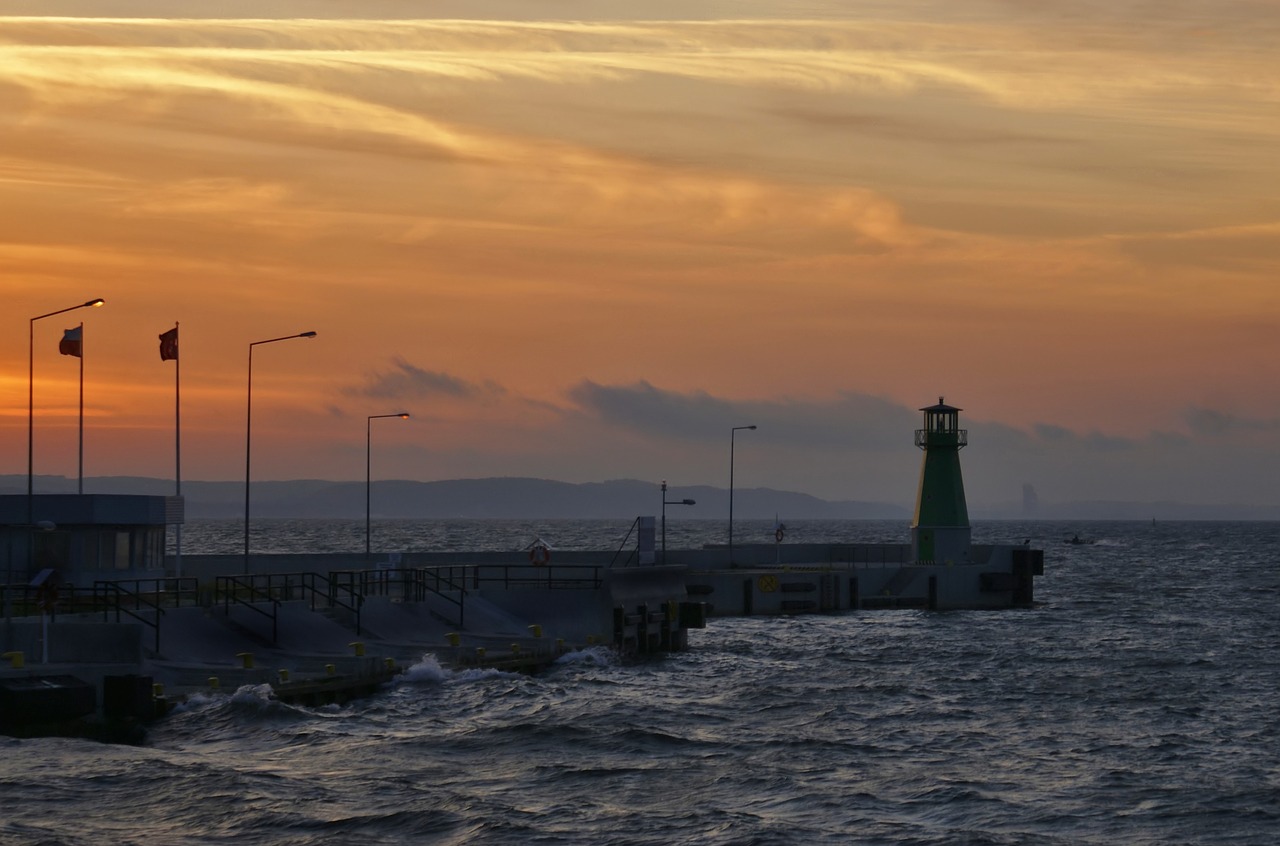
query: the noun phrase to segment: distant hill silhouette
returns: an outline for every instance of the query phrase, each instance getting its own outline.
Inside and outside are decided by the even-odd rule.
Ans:
[[[372,515],[382,518],[625,518],[660,514],[663,498],[658,484],[635,479],[576,484],[535,478],[501,477],[424,482],[393,480],[373,482],[370,495]],[[365,514],[365,483],[310,480],[253,482],[251,511],[258,517],[335,518],[362,518]],[[911,511],[904,506],[879,502],[827,501],[806,494],[761,488],[734,490],[734,514],[745,519],[907,519]],[[244,516],[244,482],[182,481],[188,518]],[[667,501],[695,499],[695,506],[667,505],[668,519],[718,519],[728,514],[728,490],[705,486],[669,488]],[[172,495],[174,481],[140,477],[86,477],[85,493]],[[76,480],[41,475],[35,479],[36,493],[75,493]],[[0,493],[25,494],[26,476],[0,476]]]
[[[534,478],[502,477],[421,482],[398,480],[375,481],[372,485],[372,515],[381,518],[612,519],[661,514],[662,498],[659,484],[631,479],[589,483],[571,483]],[[969,505],[970,517],[976,520],[1030,519],[1061,520],[1280,520],[1280,507],[1250,505],[1200,505],[1170,501],[1132,502],[1097,500],[1039,504],[1034,513],[1027,513],[1026,502]],[[253,482],[252,513],[259,517],[328,518],[355,519],[365,516],[365,483],[315,480]],[[827,501],[807,494],[763,488],[734,489],[734,516],[743,519],[911,519],[911,505],[870,501]],[[231,518],[244,516],[244,482],[183,481],[188,518]],[[667,505],[668,519],[724,519],[728,513],[728,490],[709,486],[681,486],[668,489],[667,500],[696,499],[695,506]],[[86,477],[85,493],[171,495],[174,489],[173,480],[138,477]],[[36,493],[75,493],[77,480],[58,476],[36,476]],[[0,476],[0,494],[26,494],[26,475]]]

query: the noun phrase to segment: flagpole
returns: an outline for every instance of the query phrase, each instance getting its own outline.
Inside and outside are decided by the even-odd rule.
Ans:
[[[182,497],[181,480],[180,393],[180,369],[181,357],[179,354],[175,360],[175,479],[176,487],[175,496]],[[175,573],[177,578],[182,578],[182,523],[177,523],[175,538],[176,542]],[[175,321],[174,330],[177,334],[179,323]]]
[[[83,475],[84,435],[84,343],[83,322],[79,324],[80,332],[79,377],[79,430],[78,485],[78,494],[83,496]]]

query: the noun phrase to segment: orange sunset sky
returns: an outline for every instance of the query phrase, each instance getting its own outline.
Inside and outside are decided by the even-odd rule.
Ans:
[[[1071,0],[916,0],[824,2],[520,2],[0,0],[0,475],[26,473],[29,318],[101,296],[107,304],[35,322],[35,474],[76,476],[78,364],[56,350],[64,329],[85,322],[85,476],[174,474],[174,366],[159,359],[157,335],[180,322],[184,479],[243,478],[248,343],[314,329],[319,337],[254,348],[254,479],[364,479],[366,416],[406,410],[412,420],[374,420],[373,477],[424,480],[497,475],[727,485],[731,426],[758,424],[736,438],[735,485],[804,491],[825,498],[913,501],[920,457],[911,440],[919,409],[945,394],[971,432],[964,463],[971,504],[1016,501],[1030,482],[1043,502],[1108,499],[1280,505],[1280,8],[1273,0]]]

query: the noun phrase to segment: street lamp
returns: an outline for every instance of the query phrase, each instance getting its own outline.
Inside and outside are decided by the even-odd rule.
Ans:
[[[370,536],[370,510],[371,488],[371,424],[373,419],[393,418],[406,419],[410,418],[410,414],[403,412],[391,414],[373,415],[367,417],[366,466],[366,559],[371,555]]]
[[[100,297],[86,302],[30,318],[29,331],[29,395],[28,440],[27,521],[28,525],[33,524],[33,401],[34,393],[33,389],[34,377],[34,325],[36,321],[53,316],[82,308],[100,307],[106,302]]]
[[[253,348],[258,345],[273,343],[298,338],[314,338],[317,334],[314,330],[291,335],[249,343],[248,364],[246,427],[245,498],[243,571],[246,576],[249,572],[250,536],[249,532],[250,516],[251,418],[253,356]]]
[[[694,499],[687,498],[680,500],[667,501],[666,497],[667,487],[667,483],[664,479],[661,484],[662,500],[662,564],[666,565],[666,542],[665,519],[665,508],[667,504],[678,505],[687,505],[691,506],[697,504]]]
[[[731,448],[729,494],[729,515],[728,538],[728,550],[730,567],[734,566],[733,549],[733,520],[734,472],[734,441],[737,430],[757,430],[757,425],[731,427]]]

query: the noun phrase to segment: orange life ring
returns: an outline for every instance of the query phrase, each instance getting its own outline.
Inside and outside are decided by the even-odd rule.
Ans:
[[[545,565],[549,563],[551,557],[549,548],[543,544],[536,544],[529,550],[529,556],[530,562],[534,565]]]

